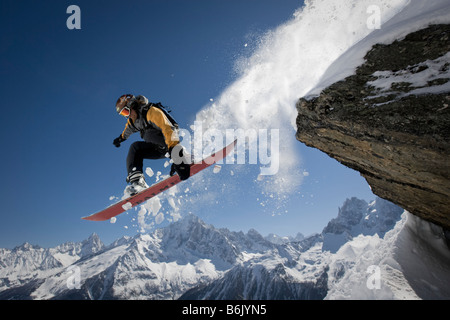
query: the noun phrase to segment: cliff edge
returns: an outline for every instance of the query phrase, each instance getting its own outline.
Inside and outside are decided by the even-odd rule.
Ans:
[[[401,39],[388,44],[377,44],[366,54],[364,63],[357,68],[355,74],[335,83],[323,90],[318,96],[300,99],[297,103],[297,139],[309,146],[317,148],[347,166],[360,172],[372,188],[373,193],[398,205],[418,216],[450,230],[450,80],[450,24],[437,24],[412,33]]]

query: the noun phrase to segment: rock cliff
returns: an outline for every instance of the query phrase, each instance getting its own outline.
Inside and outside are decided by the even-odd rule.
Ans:
[[[347,166],[360,172],[367,181],[376,195],[393,202],[414,214],[450,230],[450,106],[450,25],[443,24],[431,26],[408,35],[390,44],[377,44],[366,54],[364,63],[358,67],[355,74],[333,84],[321,92],[319,96],[299,99],[297,103],[297,139],[309,146],[317,148]]]

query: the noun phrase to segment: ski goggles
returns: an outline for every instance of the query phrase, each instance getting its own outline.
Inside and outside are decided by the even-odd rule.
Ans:
[[[121,115],[127,118],[130,116],[130,109],[129,107],[125,107],[118,113]]]

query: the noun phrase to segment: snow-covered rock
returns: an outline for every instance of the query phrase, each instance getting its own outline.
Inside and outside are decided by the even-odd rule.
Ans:
[[[329,290],[326,299],[450,299],[450,252],[445,242],[442,228],[438,227],[415,216],[405,212],[394,228],[382,238],[377,235],[373,236],[366,236],[360,235],[345,244],[332,256],[329,273]]]

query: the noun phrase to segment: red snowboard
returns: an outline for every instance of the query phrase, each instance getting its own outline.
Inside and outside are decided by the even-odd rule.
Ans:
[[[181,181],[178,175],[174,175],[165,179],[165,180],[159,182],[135,195],[116,203],[103,210],[86,217],[83,217],[84,220],[99,221],[104,221],[116,216],[146,201],[177,184]],[[190,176],[194,175],[199,172],[227,156],[234,148],[237,140],[234,141],[223,149],[211,155],[200,162],[192,164],[190,170]]]

